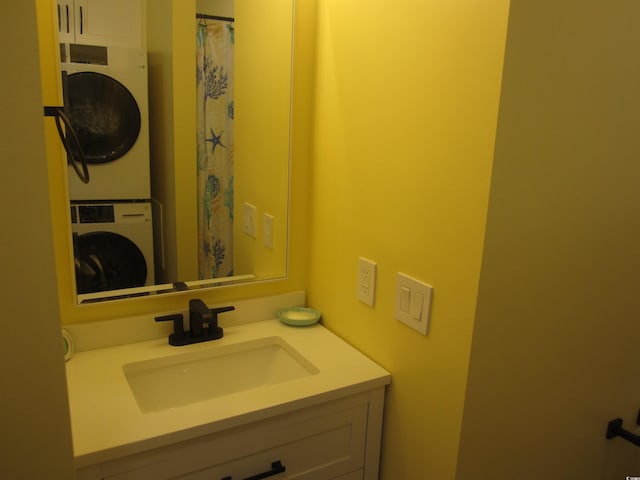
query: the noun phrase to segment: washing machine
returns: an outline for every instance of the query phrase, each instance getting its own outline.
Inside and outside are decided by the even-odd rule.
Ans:
[[[92,200],[150,200],[150,171],[149,150],[147,54],[144,50],[116,47],[68,44],[61,44],[61,67],[63,82],[64,110],[79,140],[89,173],[88,183],[80,179],[73,167],[69,165],[69,189],[71,201]]]
[[[78,295],[137,287],[154,284],[153,232],[151,206],[151,202],[125,202],[121,203],[71,203],[71,213],[76,279],[76,288]]]

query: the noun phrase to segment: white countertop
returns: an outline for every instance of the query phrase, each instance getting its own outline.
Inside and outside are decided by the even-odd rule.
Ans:
[[[79,352],[66,365],[76,466],[79,468],[230,428],[342,397],[380,387],[390,382],[390,374],[319,324],[308,327],[292,327],[284,325],[277,320],[264,321],[225,327],[223,339],[175,348],[169,345],[166,338]],[[133,362],[198,351],[273,336],[281,337],[318,369],[319,373],[283,383],[261,387],[163,411],[142,413],[130,389],[122,369],[123,365]]]

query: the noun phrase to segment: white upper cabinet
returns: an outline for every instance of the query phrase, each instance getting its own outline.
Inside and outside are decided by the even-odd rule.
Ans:
[[[137,48],[145,48],[143,21],[143,0],[57,0],[57,21],[59,33],[59,42],[64,43],[70,43]]]

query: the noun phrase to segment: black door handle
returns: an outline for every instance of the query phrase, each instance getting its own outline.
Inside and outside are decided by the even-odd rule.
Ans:
[[[286,467],[282,464],[280,460],[272,462],[271,466],[271,470],[249,477],[247,477],[243,480],[259,480],[263,479],[277,475],[286,471]],[[232,480],[232,476],[228,476],[221,479],[222,480]]]

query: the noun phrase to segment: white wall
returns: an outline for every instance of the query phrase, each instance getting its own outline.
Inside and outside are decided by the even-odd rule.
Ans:
[[[54,257],[50,219],[42,108],[40,90],[35,3],[30,1],[4,2],[0,23],[0,59],[3,69],[0,79],[0,128],[0,160],[2,167],[0,195],[0,267],[0,294],[2,314],[3,336],[0,352],[0,462],[2,478],[14,480],[68,480],[74,478],[70,427],[62,351]]]

